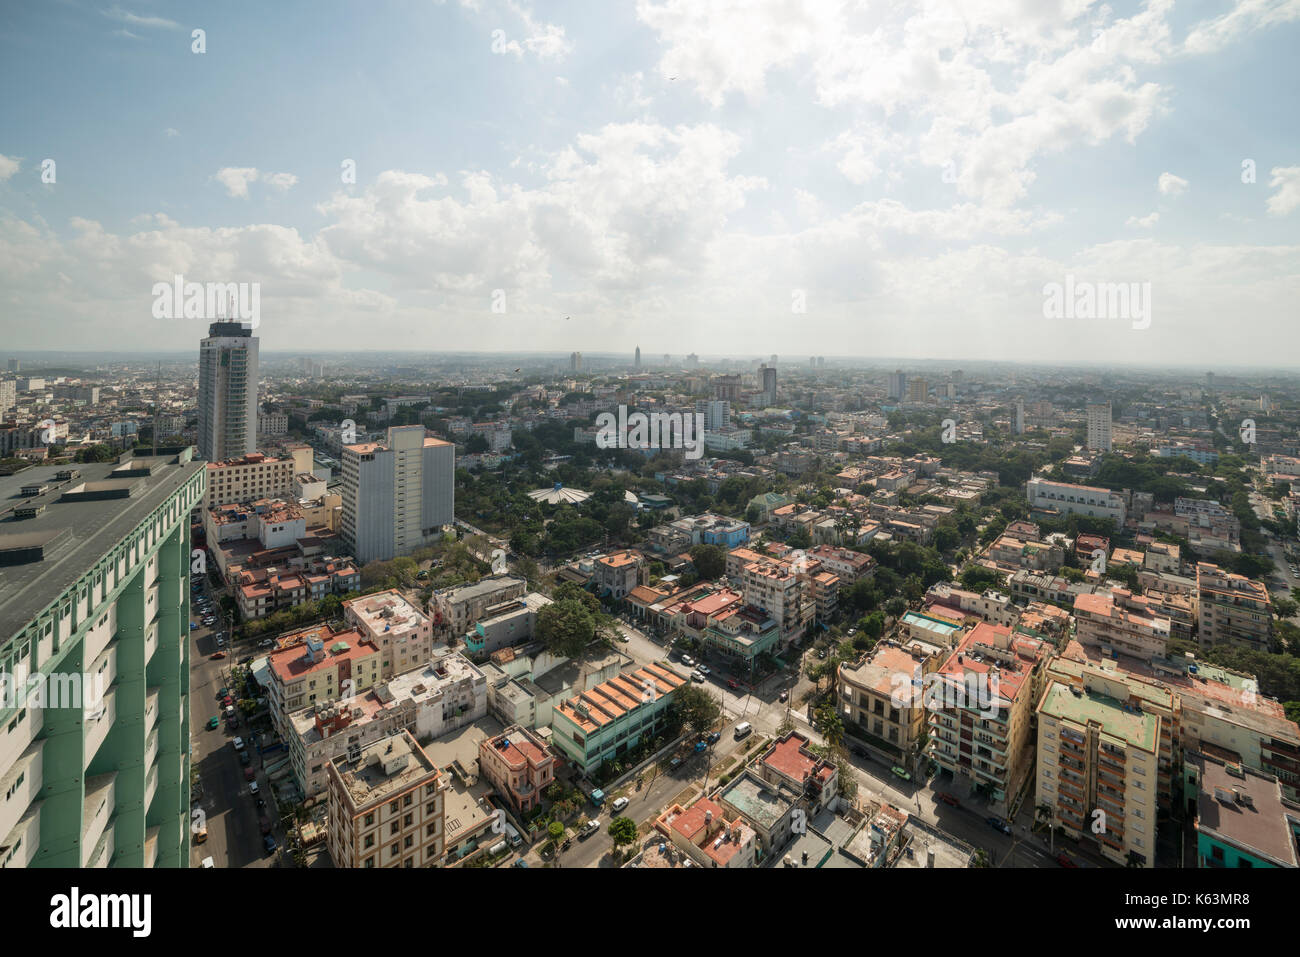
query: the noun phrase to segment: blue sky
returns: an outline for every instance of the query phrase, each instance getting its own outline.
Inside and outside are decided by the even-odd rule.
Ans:
[[[659,353],[838,354],[1273,366],[1298,352],[1300,165],[1293,106],[1300,98],[1300,0],[1235,0],[1098,4],[1084,0],[856,3],[845,0],[655,0],[605,4],[482,0],[411,3],[172,4],[141,2],[8,5],[0,16],[0,77],[9,92],[0,108],[0,333],[11,348],[185,349],[203,334],[203,322],[152,318],[152,285],[182,272],[191,281],[260,282],[264,349],[303,351],[349,348],[619,350]],[[1043,286],[1070,275],[1078,282],[1151,284],[1151,318],[1045,319]],[[345,159],[356,161],[355,185],[339,176]],[[192,30],[203,29],[206,53],[192,53]],[[55,160],[56,182],[41,181],[44,159]],[[1241,182],[1245,160],[1254,162],[1255,183]]]

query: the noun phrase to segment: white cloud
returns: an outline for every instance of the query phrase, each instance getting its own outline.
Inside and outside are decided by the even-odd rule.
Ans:
[[[297,176],[291,173],[283,172],[279,173],[266,173],[261,175],[260,180],[281,191],[286,191],[295,185],[298,180]]]
[[[1157,184],[1159,192],[1163,195],[1174,197],[1181,196],[1188,188],[1189,184],[1187,180],[1169,172],[1162,172],[1158,178]]]
[[[140,16],[125,10],[116,5],[103,13],[107,17],[136,26],[143,27],[173,29],[179,29],[180,25],[175,21],[160,17],[152,16]]]
[[[1271,179],[1269,184],[1270,188],[1278,191],[1267,198],[1266,210],[1272,216],[1285,216],[1300,206],[1300,166],[1293,167],[1275,167],[1270,170]]]
[[[1300,19],[1300,2],[1296,0],[1237,0],[1232,9],[1226,13],[1194,25],[1183,43],[1188,53],[1203,54],[1216,52],[1243,34],[1264,28],[1272,27]]]
[[[229,196],[234,197],[247,198],[249,194],[248,186],[258,178],[259,173],[256,168],[239,168],[227,167],[219,170],[213,177],[225,187]]]
[[[21,163],[19,159],[10,157],[0,154],[0,182],[5,182],[19,171]]]
[[[169,127],[164,132],[165,135],[170,138],[174,137],[178,137],[182,134],[175,128]]]
[[[243,168],[225,167],[213,175],[226,189],[229,196],[239,198],[248,198],[250,184],[259,181],[281,191],[286,191],[294,186],[298,180],[295,174],[285,172],[277,173],[264,173],[255,168]]]
[[[1154,211],[1143,217],[1130,216],[1126,221],[1126,226],[1130,227],[1147,229],[1155,226],[1159,219],[1159,213]]]

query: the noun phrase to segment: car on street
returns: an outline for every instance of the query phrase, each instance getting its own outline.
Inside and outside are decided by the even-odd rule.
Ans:
[[[273,854],[277,849],[277,844],[273,835],[268,834],[264,837],[263,846],[268,854]]]
[[[265,835],[270,834],[273,828],[270,819],[264,815],[260,815],[259,818],[259,827],[262,834]]]
[[[624,643],[629,643],[631,639],[629,635],[625,633],[620,631],[618,634],[618,639]]]
[[[240,752],[240,761],[241,765],[247,768],[251,763],[251,758],[248,749]]]
[[[689,667],[694,667],[695,663],[694,659],[690,655],[683,653],[681,656],[681,662],[685,665]]]
[[[225,639],[219,635],[215,638],[215,643],[218,648],[221,648],[225,646]]]
[[[209,658],[211,660],[218,660],[226,658],[226,652],[219,650],[210,655]]]
[[[274,639],[265,639],[259,642],[259,648],[269,648],[274,647],[275,643]]]
[[[676,756],[671,759],[669,767],[672,772],[676,770],[685,762],[681,756]]]
[[[697,669],[697,670],[691,673],[691,680],[698,683],[704,683],[706,679],[704,675]]]
[[[522,857],[515,860],[512,866],[518,868],[527,868],[528,866],[527,861]]]
[[[218,699],[222,699],[228,696],[231,693],[227,687],[222,687],[216,692],[216,696]]]
[[[895,766],[891,768],[891,773],[892,773],[905,781],[911,781],[911,776],[909,772],[900,766]]]
[[[206,826],[202,826],[195,834],[194,839],[195,844],[205,843],[208,837],[208,832]]]
[[[208,730],[214,730],[219,727],[220,721],[217,716],[212,716],[207,722],[206,726]]]
[[[787,690],[782,690],[777,698],[781,702],[787,702],[789,695]]]
[[[198,623],[191,621],[190,624],[190,630],[193,631],[198,629],[199,627]]]
[[[259,788],[257,780],[252,780],[249,785],[249,793],[255,797],[259,792]]]
[[[716,743],[720,739],[721,735],[719,731],[713,731],[708,735],[706,739],[709,744]]]
[[[991,827],[1001,832],[1006,835],[1011,835],[1012,831],[1010,826],[1007,822],[996,816],[991,816],[986,819],[986,823]]]
[[[588,820],[579,828],[578,836],[580,840],[585,839],[598,831],[600,827],[599,822],[595,820]]]
[[[626,797],[620,797],[611,803],[611,812],[616,813],[621,812],[628,804],[630,800]]]
[[[706,665],[702,664],[699,664],[696,670],[707,677],[711,672],[710,668]]]
[[[242,737],[236,736],[232,742],[236,751],[244,750],[245,744]]]
[[[946,804],[955,808],[960,808],[960,803],[957,797],[947,792],[938,792],[936,796],[938,800]]]
[[[739,682],[734,678],[727,678],[726,683],[728,688],[734,690],[740,688]]]
[[[866,748],[858,744],[854,744],[850,746],[850,753],[856,757],[869,758],[869,753]]]
[[[1060,852],[1055,859],[1059,866],[1067,868],[1078,868],[1079,865],[1069,858],[1065,852]]]

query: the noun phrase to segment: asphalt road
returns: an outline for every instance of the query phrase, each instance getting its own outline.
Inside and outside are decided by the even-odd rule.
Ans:
[[[199,867],[204,858],[211,857],[215,867],[271,866],[279,857],[267,855],[263,847],[258,815],[265,813],[273,820],[277,843],[284,844],[273,800],[266,796],[266,810],[258,810],[233,744],[236,733],[247,739],[248,732],[243,722],[238,732],[227,732],[224,720],[216,730],[208,730],[207,723],[222,710],[215,692],[230,683],[230,667],[240,656],[226,645],[227,658],[215,660],[210,657],[217,649],[214,636],[216,630],[205,627],[198,618],[193,618],[201,626],[191,633],[191,764],[198,772],[204,793],[191,808],[201,811],[208,829],[208,840],[200,845],[192,843],[191,866]],[[258,769],[259,787],[266,788],[265,778],[260,773],[261,761],[253,749],[251,766]],[[204,582],[205,593],[211,594],[210,582]]]

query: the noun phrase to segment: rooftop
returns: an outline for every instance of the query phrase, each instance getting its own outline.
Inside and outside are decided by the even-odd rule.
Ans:
[[[122,466],[128,466],[129,479],[117,462],[30,467],[13,476],[0,476],[0,644],[7,640],[34,619],[148,517],[177,488],[205,467],[203,462],[188,460],[189,449],[180,454],[121,458]],[[64,493],[98,482],[127,483],[125,496],[72,495],[65,498]],[[19,519],[12,515],[14,506],[44,506],[33,518]],[[21,496],[21,488],[33,484],[48,484],[48,490],[36,496]],[[80,472],[78,477],[61,480],[56,477],[70,468]]]

